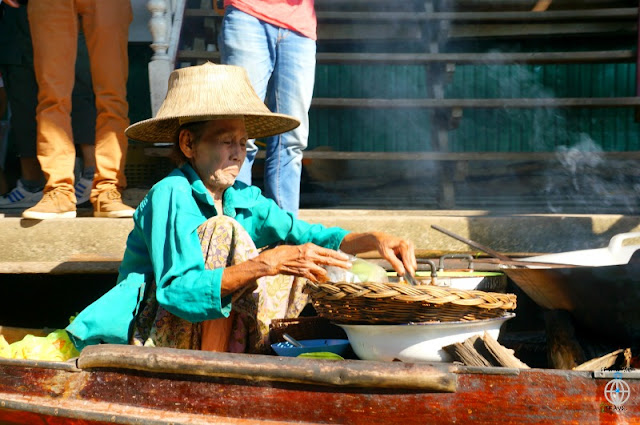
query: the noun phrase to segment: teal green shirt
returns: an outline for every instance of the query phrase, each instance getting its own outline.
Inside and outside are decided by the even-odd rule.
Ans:
[[[159,304],[168,311],[188,321],[196,322],[228,316],[231,309],[231,297],[221,297],[221,282],[223,269],[206,270],[197,228],[208,219],[218,214],[213,204],[213,199],[201,180],[188,164],[175,170],[151,189],[134,213],[134,227],[127,239],[127,247],[120,267],[117,285],[102,297],[81,312],[66,329],[79,350],[87,345],[101,343],[128,344],[133,321],[138,311],[147,283],[155,279],[157,287],[156,296]],[[275,202],[263,196],[258,188],[238,182],[224,192],[224,215],[234,218],[244,227],[258,248],[281,242],[292,244],[313,243],[331,249],[338,249],[347,231],[336,227],[330,228],[317,224],[313,225],[297,219],[277,206]]]

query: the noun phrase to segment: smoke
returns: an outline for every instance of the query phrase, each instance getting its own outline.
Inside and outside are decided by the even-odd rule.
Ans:
[[[629,193],[637,193],[638,183],[632,181],[626,176],[635,174],[630,172],[636,165],[634,161],[618,160],[606,160],[600,146],[588,134],[582,133],[578,135],[578,141],[572,146],[560,146],[556,152],[557,162],[551,164],[547,171],[545,187],[543,191],[547,199],[547,206],[550,212],[557,213],[580,209],[584,212],[609,212],[613,209],[620,213],[635,213],[637,208],[637,196],[629,196]]]
[[[484,179],[503,185],[505,196],[513,198],[500,201],[501,205],[511,204],[514,209],[532,208],[538,211],[557,213],[595,213],[599,212],[636,213],[638,209],[637,191],[640,186],[636,160],[614,160],[607,158],[602,146],[607,137],[622,137],[614,131],[608,132],[611,120],[617,120],[620,112],[608,113],[602,118],[600,112],[578,108],[558,109],[550,106],[527,109],[506,108],[489,111],[466,110],[462,125],[474,126],[471,130],[477,136],[470,150],[469,141],[459,140],[466,145],[462,150],[510,151],[515,152],[550,152],[555,154],[554,160],[530,162],[524,156],[522,161],[507,171]],[[458,81],[458,86],[465,87],[465,91],[455,93],[455,97],[480,98],[486,97],[505,98],[546,98],[590,96],[594,93],[571,92],[584,89],[575,83],[568,88],[557,83],[556,79],[567,82],[577,69],[531,65],[496,65],[503,57],[503,52],[493,51],[484,67],[485,77],[473,83]],[[495,191],[486,193],[475,192],[477,201],[484,195],[496,200],[498,195]],[[505,188],[518,186],[527,199],[515,197],[515,189],[510,192]],[[466,77],[478,75],[477,66]],[[457,129],[449,133],[454,141]],[[496,185],[486,184],[487,188],[495,189]],[[465,181],[473,183],[471,174]],[[469,125],[464,123],[465,118],[472,121]],[[471,192],[466,186],[461,191]],[[528,161],[528,166],[521,166]]]

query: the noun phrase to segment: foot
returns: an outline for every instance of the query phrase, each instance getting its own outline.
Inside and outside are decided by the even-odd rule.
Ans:
[[[76,198],[76,202],[78,206],[88,201],[90,197],[92,186],[93,181],[82,177],[77,180],[74,187]]]
[[[43,191],[33,192],[27,191],[21,181],[19,179],[15,188],[6,195],[0,197],[0,209],[25,209],[34,206],[43,198]]]
[[[33,207],[26,210],[22,213],[22,217],[26,219],[32,219],[43,220],[57,218],[72,218],[76,217],[76,207],[74,195],[59,189],[54,189],[44,193],[42,200]]]
[[[104,191],[99,194],[94,204],[94,216],[97,217],[120,218],[125,218],[132,217],[135,210],[129,206],[125,205],[122,201],[121,193],[115,187]]]

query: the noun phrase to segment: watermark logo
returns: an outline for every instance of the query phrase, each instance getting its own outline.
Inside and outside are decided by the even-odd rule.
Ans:
[[[623,406],[628,400],[630,396],[630,387],[626,382],[622,380],[622,373],[616,372],[614,375],[614,379],[610,380],[605,386],[604,393],[606,400],[613,406],[615,410],[624,410]]]

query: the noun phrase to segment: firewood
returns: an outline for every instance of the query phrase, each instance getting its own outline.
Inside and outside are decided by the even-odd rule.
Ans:
[[[456,343],[443,347],[455,360],[459,361],[468,366],[474,366],[487,367],[492,365],[483,355],[479,354],[475,347],[476,343],[480,337],[476,335],[467,339],[461,343]]]
[[[550,367],[557,369],[572,369],[583,363],[587,360],[583,350],[576,338],[573,324],[569,312],[562,310],[551,310],[545,312],[544,316],[546,327],[548,352],[547,355]]]
[[[620,362],[621,367],[628,368],[630,363],[627,360],[627,354],[632,351],[628,348],[624,350],[620,349],[600,357],[592,359],[573,368],[573,370],[588,371],[593,371],[607,369],[611,368]]]
[[[631,368],[632,358],[632,353],[630,348],[626,348],[624,351],[623,355],[624,357],[624,367],[625,369],[629,369]]]
[[[499,366],[523,369],[527,369],[530,367],[522,362],[515,356],[513,351],[501,345],[486,332],[482,338],[486,347],[496,360]]]
[[[486,332],[482,337],[477,335],[469,338],[461,343],[455,343],[442,348],[456,360],[467,366],[491,367],[492,366],[527,369],[530,367],[515,357],[513,351],[501,345]]]

